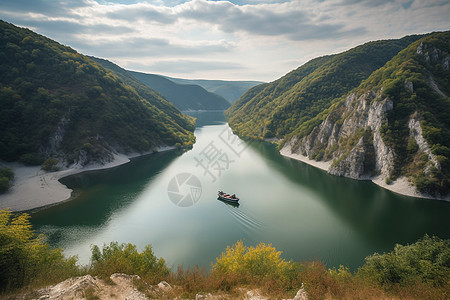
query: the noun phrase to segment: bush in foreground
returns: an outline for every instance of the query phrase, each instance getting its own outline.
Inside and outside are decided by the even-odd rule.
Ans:
[[[101,251],[97,245],[92,246],[91,266],[90,273],[107,279],[112,273],[124,273],[134,275],[138,275],[144,280],[150,283],[154,284],[167,279],[170,273],[170,271],[166,265],[163,258],[157,258],[154,254],[150,245],[147,245],[141,253],[138,252],[135,245],[129,244],[119,244],[116,242],[112,242],[108,245],[104,245]]]
[[[20,288],[31,284],[36,286],[58,282],[62,279],[80,275],[82,273],[80,268],[76,264],[77,258],[73,257],[66,259],[63,254],[61,249],[50,249],[48,244],[44,243],[42,236],[35,237],[31,229],[30,218],[29,214],[22,214],[18,216],[13,216],[12,212],[5,210],[0,210],[0,291],[8,291]]]
[[[410,245],[396,245],[393,251],[383,254],[374,254],[366,258],[366,262],[357,272],[351,272],[347,267],[341,266],[337,269],[327,269],[323,263],[317,261],[297,263],[284,260],[272,245],[261,243],[255,247],[246,247],[241,240],[229,247],[220,255],[212,266],[211,272],[196,267],[185,270],[180,266],[176,272],[169,271],[164,260],[155,256],[150,245],[140,252],[133,245],[114,242],[102,247],[93,246],[90,267],[80,267],[76,265],[77,257],[65,258],[61,249],[50,249],[40,236],[36,237],[31,229],[28,214],[14,216],[10,211],[0,210],[0,295],[17,291],[26,286],[29,290],[59,282],[70,277],[90,274],[107,280],[112,273],[126,273],[132,275],[138,275],[144,280],[137,288],[147,289],[147,283],[154,284],[164,280],[178,286],[177,293],[182,297],[192,297],[201,292],[224,293],[229,297],[240,296],[239,288],[252,289],[258,288],[266,295],[272,298],[292,298],[300,287],[304,287],[310,299],[383,299],[390,298],[413,299],[450,299],[450,241],[427,236]]]

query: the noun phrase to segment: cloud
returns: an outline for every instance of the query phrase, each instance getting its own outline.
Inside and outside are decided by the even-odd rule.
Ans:
[[[140,20],[151,23],[172,24],[176,22],[176,17],[171,13],[171,9],[164,7],[159,7],[145,3],[138,3],[140,4],[128,5],[120,5],[115,7],[115,9],[105,14],[105,17],[116,20],[122,20],[133,21]]]
[[[218,1],[192,0],[0,0],[0,18],[17,25],[24,26],[74,48],[81,53],[112,59],[126,67],[136,66],[141,70],[158,68],[158,72],[176,74],[209,74],[218,78],[237,76],[241,79],[272,80],[314,57],[343,51],[368,41],[391,38],[398,38],[410,34],[449,30],[450,5],[448,0],[244,0]]]
[[[302,6],[300,1],[294,1],[287,3],[268,4],[239,6],[235,5],[230,2],[214,2],[202,0],[194,0],[179,6],[177,15],[182,18],[210,24],[227,33],[242,32],[250,35],[271,36],[283,36],[288,39],[295,40],[304,40],[321,39],[339,36],[340,37],[347,35],[350,36],[366,34],[367,30],[361,26],[351,29],[345,29],[345,23],[332,22],[334,23],[321,22],[321,20],[331,20],[331,18],[320,18],[314,13],[309,11]]]
[[[85,0],[67,0],[63,1],[45,0],[2,0],[0,6],[3,10],[11,12],[19,13],[23,13],[25,11],[44,14],[48,15],[59,16],[64,16],[70,14],[70,10],[77,8],[89,6],[91,4]]]
[[[178,56],[181,54],[184,56],[203,56],[212,53],[225,53],[230,51],[233,47],[233,45],[225,42],[190,45],[175,44],[168,39],[156,38],[146,38],[136,37],[134,38],[130,38],[123,41],[111,41],[107,40],[103,41],[98,41],[94,43],[89,42],[89,38],[81,39],[84,42],[78,42],[79,46],[89,53],[93,55],[96,53],[101,53],[105,57],[146,57],[161,58]]]

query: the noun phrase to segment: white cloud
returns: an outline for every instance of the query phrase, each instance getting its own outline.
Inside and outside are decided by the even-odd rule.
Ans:
[[[384,0],[380,1],[364,0],[298,0],[286,1],[264,0],[209,1],[203,0],[141,1],[89,0],[80,1],[72,0],[1,0],[0,5],[0,18],[18,25],[29,27],[62,43],[73,47],[80,52],[113,60],[122,66],[148,72],[156,72],[178,77],[205,77],[221,79],[242,79],[273,80],[310,59],[322,55],[339,52],[370,40],[401,37],[408,34],[421,33],[449,29],[450,3],[444,0]]]

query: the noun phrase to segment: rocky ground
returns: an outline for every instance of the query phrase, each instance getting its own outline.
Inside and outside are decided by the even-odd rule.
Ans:
[[[110,299],[133,300],[156,299],[187,299],[182,297],[183,293],[178,287],[173,287],[168,283],[163,281],[156,285],[149,285],[136,275],[119,274],[112,274],[109,279],[103,280],[89,275],[68,279],[58,284],[25,294],[7,298],[10,299],[27,299],[50,300],[60,300],[73,299],[71,300],[86,299],[90,300],[97,299]],[[261,300],[270,299],[270,297],[265,296],[257,289],[251,289],[240,288],[230,293],[200,293],[195,295],[195,299],[215,300],[224,299],[242,299]],[[308,300],[307,294],[302,287],[292,300]]]

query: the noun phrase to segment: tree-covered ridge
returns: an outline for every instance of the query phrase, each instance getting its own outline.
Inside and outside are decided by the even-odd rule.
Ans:
[[[198,85],[202,87],[208,91],[216,94],[221,96],[226,99],[229,103],[233,103],[237,100],[249,89],[257,85],[263,84],[265,82],[257,81],[240,81],[218,80],[192,79],[186,79],[176,78],[165,76],[164,77],[176,83],[181,84],[191,84]]]
[[[80,157],[101,161],[114,150],[125,152],[137,151],[142,152],[164,145],[190,145],[195,140],[192,131],[194,127],[193,119],[180,113],[177,109],[156,93],[148,91],[139,93],[137,89],[127,84],[115,74],[72,49],[28,30],[0,21],[0,129],[0,158],[9,161],[21,160],[35,162],[37,156],[49,156],[63,153],[64,159],[70,162],[78,161]]]
[[[164,77],[157,75],[130,71],[128,72],[149,87],[157,91],[178,108],[183,111],[194,110],[224,110],[230,107],[230,103],[222,97],[216,94],[210,92],[198,85],[192,84],[178,84]]]
[[[130,72],[111,62],[107,60],[94,57],[88,57],[100,65],[108,71],[113,73],[119,77],[121,81],[130,86],[133,87],[140,96],[145,99],[153,99],[152,104],[156,106],[158,109],[162,110],[173,119],[178,123],[185,127],[189,128],[192,124],[192,119],[183,114],[180,114],[179,108],[177,108],[160,94],[156,90],[152,89],[134,77]]]
[[[352,178],[371,177],[381,173],[386,177],[386,182],[390,183],[400,177],[407,176],[420,192],[436,197],[445,197],[450,191],[450,100],[448,96],[450,92],[450,32],[431,34],[411,44],[383,66],[374,72],[355,89],[345,97],[334,99],[332,105],[301,125],[285,137],[287,141],[297,140],[291,149],[295,152],[302,148],[303,154],[314,160],[332,161],[330,172],[337,175],[350,174],[349,169],[357,170],[357,164],[361,165],[361,170],[353,173]],[[373,118],[377,109],[383,106],[386,112],[379,111],[378,119]],[[383,174],[382,164],[387,165],[387,174]],[[386,147],[387,151],[379,150]]]
[[[227,112],[229,122],[235,132],[242,136],[253,138],[283,138],[331,106],[334,100],[344,95],[357,86],[374,71],[381,67],[401,50],[421,36],[409,36],[402,39],[370,42],[347,51],[343,53],[314,59],[297,69],[289,73],[278,80],[266,85],[253,88],[241,97]]]

